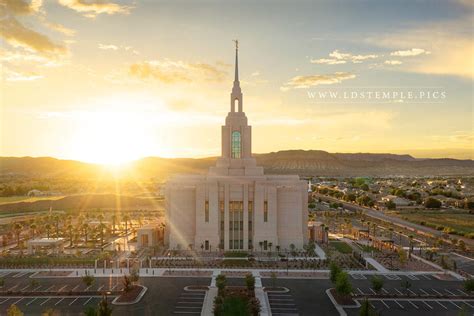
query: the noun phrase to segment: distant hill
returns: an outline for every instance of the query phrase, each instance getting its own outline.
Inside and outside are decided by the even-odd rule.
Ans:
[[[474,160],[440,159],[416,159],[409,155],[358,153],[330,153],[319,150],[288,150],[255,155],[259,165],[265,168],[266,173],[271,174],[281,173],[286,174],[293,173],[303,175],[338,176],[384,176],[395,175],[418,176],[455,175],[474,175]],[[102,166],[75,161],[51,158],[11,157],[0,157],[0,175],[4,176],[51,177],[94,177],[107,171]],[[214,165],[216,157],[194,159],[188,158],[168,158],[148,157],[133,162],[126,168],[126,172],[138,177],[150,178],[155,177],[164,178],[177,173],[205,173],[210,166]]]

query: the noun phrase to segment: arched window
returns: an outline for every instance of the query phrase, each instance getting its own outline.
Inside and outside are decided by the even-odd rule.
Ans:
[[[239,131],[235,131],[233,132],[232,133],[231,152],[231,158],[241,158],[241,135]]]

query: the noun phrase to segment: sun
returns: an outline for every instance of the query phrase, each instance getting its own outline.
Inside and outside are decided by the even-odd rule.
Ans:
[[[146,119],[142,116],[132,112],[103,110],[78,114],[78,125],[72,142],[73,152],[73,156],[80,160],[95,163],[107,165],[119,165],[146,156],[150,151],[153,145],[150,138],[150,133]]]

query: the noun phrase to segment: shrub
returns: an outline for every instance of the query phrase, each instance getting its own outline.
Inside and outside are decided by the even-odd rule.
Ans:
[[[335,284],[337,279],[338,274],[342,272],[341,268],[334,262],[331,262],[330,267],[330,279],[333,284]]]
[[[471,293],[474,292],[474,279],[466,279],[464,282],[464,288],[467,292]]]
[[[247,289],[249,292],[253,292],[255,288],[255,278],[251,273],[247,273],[245,277],[245,282]]]
[[[337,276],[335,288],[336,292],[341,295],[349,295],[352,291],[352,286],[349,280],[347,272],[341,271]]]
[[[383,279],[382,278],[378,276],[374,276],[371,280],[373,290],[378,293],[380,292],[383,287],[384,283]]]

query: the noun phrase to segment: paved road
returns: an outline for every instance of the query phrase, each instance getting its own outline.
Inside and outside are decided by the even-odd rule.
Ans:
[[[394,223],[401,226],[405,228],[409,228],[427,233],[439,237],[443,237],[444,233],[426,226],[419,225],[402,219],[397,217],[391,216],[386,214],[381,211],[373,210],[373,209],[353,204],[320,194],[314,193],[314,197],[320,198],[324,201],[342,203],[344,208],[354,211],[363,211],[367,215],[374,218],[385,221]],[[474,240],[459,236],[455,236],[459,240],[463,240],[467,245],[474,246]]]

